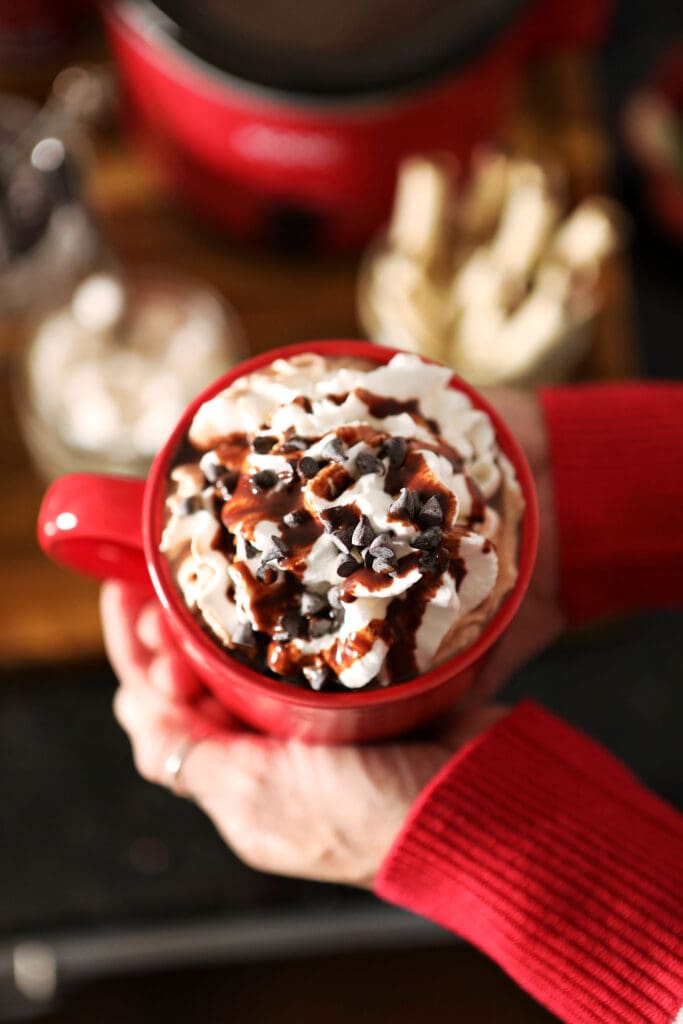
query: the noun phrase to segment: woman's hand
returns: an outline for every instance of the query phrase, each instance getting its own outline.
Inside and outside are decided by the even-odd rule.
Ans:
[[[558,578],[552,484],[545,429],[539,403],[533,395],[495,390],[488,396],[510,425],[526,452],[538,490],[541,527],[538,559],[528,593],[514,621],[484,661],[467,707],[427,738],[372,746],[321,747],[260,736],[245,730],[208,694],[177,653],[165,632],[156,602],[121,584],[107,584],[102,593],[102,615],[108,654],[121,683],[115,702],[116,715],[130,737],[138,770],[149,780],[168,785],[172,782],[166,762],[189,741],[193,744],[182,766],[182,786],[210,816],[222,836],[244,861],[264,871],[369,886],[421,790],[462,745],[500,717],[503,709],[481,707],[485,698],[503,684],[510,674],[555,639],[565,624],[558,597]]]
[[[150,781],[169,785],[167,762],[188,740],[195,743],[184,761],[180,780],[183,790],[203,808],[231,848],[245,862],[263,871],[369,887],[420,791],[459,747],[505,713],[501,708],[481,708],[447,722],[430,739],[369,746],[313,747],[294,740],[283,741],[245,731],[206,693],[173,648],[165,632],[157,602],[124,585],[110,582],[102,590],[102,619],[109,658],[122,684],[115,698],[115,714],[130,737],[137,769]]]

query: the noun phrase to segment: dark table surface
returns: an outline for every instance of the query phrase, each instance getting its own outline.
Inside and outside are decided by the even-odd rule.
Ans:
[[[228,850],[197,807],[143,781],[133,770],[127,740],[110,714],[114,680],[106,664],[92,663],[43,674],[18,672],[0,688],[0,776],[3,780],[3,830],[7,839],[0,847],[0,940],[13,936],[148,923],[177,922],[186,917],[306,906],[316,910],[367,904],[372,898],[354,890],[269,877],[244,867]],[[604,742],[657,791],[683,809],[683,746],[680,742],[680,724],[683,719],[683,614],[670,612],[643,616],[566,638],[521,671],[500,696],[508,703],[532,696]]]

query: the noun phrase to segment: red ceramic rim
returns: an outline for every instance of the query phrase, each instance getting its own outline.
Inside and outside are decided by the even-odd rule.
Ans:
[[[309,353],[332,357],[354,357],[383,365],[401,351],[364,341],[333,340],[297,344],[269,351],[240,364],[206,388],[188,407],[151,467],[143,507],[143,538],[148,567],[158,597],[177,628],[190,633],[195,644],[201,648],[206,661],[217,674],[225,672],[228,658],[228,668],[239,673],[243,680],[287,704],[325,709],[348,709],[364,706],[390,704],[430,691],[467,669],[491,647],[512,620],[526,592],[535,562],[539,529],[538,508],[532,475],[522,449],[496,410],[473,388],[454,374],[450,385],[470,396],[475,407],[486,412],[493,422],[500,447],[513,465],[525,500],[517,581],[497,612],[473,643],[455,656],[420,676],[373,691],[351,691],[343,693],[321,693],[304,690],[251,669],[224,651],[205,633],[184,603],[173,579],[168,562],[158,548],[161,533],[168,470],[196,412],[203,403],[237,379],[279,359]]]
[[[212,93],[223,105],[232,102],[229,93],[245,101],[323,113],[330,117],[367,111],[380,111],[402,101],[410,102],[430,95],[431,91],[440,88],[452,78],[447,65],[431,73],[426,73],[412,80],[386,87],[378,86],[364,92],[355,92],[348,96],[341,94],[327,95],[280,88],[252,81],[211,64],[207,59],[197,55],[170,34],[155,31],[154,18],[148,18],[142,9],[128,9],[126,4],[113,5],[105,0],[99,0],[98,6],[101,17],[113,32],[125,33],[127,44],[142,52],[145,59],[156,64],[158,70],[178,81],[182,80],[200,94]],[[459,62],[458,68],[461,72],[467,70],[482,57],[489,47],[500,41],[501,32],[493,33],[486,45]],[[169,68],[169,58],[175,62],[175,68]],[[519,18],[520,11],[516,10],[513,17]]]

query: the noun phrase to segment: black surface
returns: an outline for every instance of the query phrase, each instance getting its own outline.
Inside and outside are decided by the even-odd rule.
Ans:
[[[333,888],[267,876],[246,868],[227,849],[203,814],[190,802],[175,797],[140,778],[133,768],[128,741],[111,714],[114,678],[105,663],[39,672],[20,672],[0,682],[0,775],[3,792],[2,828],[5,838],[0,847],[0,935],[85,926],[104,928],[113,923],[155,921],[229,907],[236,909],[329,900],[335,895]]]
[[[218,0],[138,0],[139,8],[190,53],[246,82],[291,93],[343,97],[406,86],[446,73],[471,60],[504,31],[527,5],[529,0],[447,0],[353,0],[301,0],[294,6],[290,0],[253,0],[248,4],[226,4]],[[163,12],[170,22],[160,21],[154,7]]]
[[[110,713],[114,681],[106,665],[5,676],[0,685],[0,775],[3,792],[2,828],[5,836],[0,849],[0,936],[78,928],[103,930],[110,925],[181,920],[187,916],[264,908],[367,905],[373,898],[355,890],[270,877],[246,868],[229,852],[202,813],[193,805],[143,781],[133,770],[128,743]],[[683,719],[683,652],[680,642],[683,614],[672,612],[643,617],[563,641],[521,672],[502,696],[510,702],[531,694],[605,742],[659,792],[683,808],[683,745],[680,741],[680,724]]]

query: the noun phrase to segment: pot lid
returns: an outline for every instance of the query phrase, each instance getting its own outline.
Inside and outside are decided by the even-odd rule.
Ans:
[[[171,37],[193,54],[219,69],[254,84],[288,92],[342,96],[379,91],[408,85],[443,73],[476,57],[482,49],[507,28],[517,14],[530,5],[528,0],[249,0],[245,3],[240,0],[141,0],[135,5],[147,10]]]

